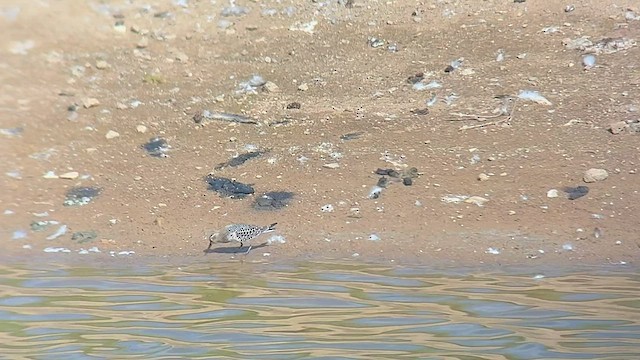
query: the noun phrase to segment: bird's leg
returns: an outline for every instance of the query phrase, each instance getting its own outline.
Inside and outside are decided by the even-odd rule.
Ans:
[[[206,251],[210,250],[213,244],[213,242],[210,238],[209,241],[209,245],[207,249],[206,250]]]
[[[251,244],[248,248],[248,249],[245,254],[246,255],[251,251],[252,247]]]

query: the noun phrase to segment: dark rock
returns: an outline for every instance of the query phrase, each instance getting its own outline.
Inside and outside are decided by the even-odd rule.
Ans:
[[[38,232],[46,230],[51,224],[51,222],[46,220],[42,221],[32,221],[30,225],[31,230],[35,232]]]
[[[401,176],[400,175],[396,170],[392,169],[383,169],[379,168],[374,172],[378,175],[387,176],[395,178],[399,178]]]
[[[413,183],[413,181],[411,177],[404,177],[403,180],[403,184],[406,186],[411,186]]]
[[[72,234],[72,240],[80,244],[90,242],[96,239],[98,234],[94,231],[79,231]]]
[[[421,109],[415,109],[411,111],[414,115],[424,116],[429,114],[429,110],[428,108],[425,108]]]
[[[205,118],[204,117],[202,113],[203,112],[198,112],[200,113],[196,113],[193,117],[194,122],[197,124],[198,124],[202,123]]]
[[[243,164],[247,161],[254,158],[261,156],[268,151],[251,151],[237,156],[233,158],[226,162],[218,164],[214,169],[216,170],[220,170],[226,167],[235,167],[239,166]]]
[[[238,198],[243,198],[255,192],[254,188],[250,185],[242,183],[226,178],[210,176],[205,177],[205,181],[209,184],[209,189],[218,193],[223,197]]]
[[[301,104],[298,102],[292,102],[286,105],[286,109],[299,109],[301,108]]]
[[[586,186],[579,186],[575,187],[566,187],[562,190],[566,193],[569,200],[574,200],[582,197],[588,194],[589,190],[590,189]]]
[[[418,73],[416,74],[411,76],[407,78],[407,82],[411,84],[415,84],[423,80],[424,78],[424,73]]]
[[[340,139],[344,141],[347,141],[357,139],[361,137],[364,133],[362,132],[355,132],[351,133],[348,133],[340,136]]]
[[[150,139],[150,141],[142,146],[150,156],[157,157],[169,157],[166,153],[170,150],[170,146],[167,143],[165,139],[157,137]]]
[[[378,180],[377,185],[378,186],[382,188],[386,188],[388,185],[389,181],[387,177],[383,176]]]
[[[254,209],[259,210],[271,211],[272,210],[278,210],[288,206],[289,202],[293,197],[294,193],[290,192],[278,191],[268,192],[264,194],[256,199],[253,205]]]
[[[63,203],[64,206],[80,206],[88,204],[90,202],[101,193],[102,189],[93,187],[73,187],[66,193],[66,197]]]
[[[419,175],[418,169],[414,167],[411,168],[404,172],[405,177],[413,178],[417,178]]]

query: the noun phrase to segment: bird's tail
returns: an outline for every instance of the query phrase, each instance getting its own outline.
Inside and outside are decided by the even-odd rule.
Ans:
[[[264,228],[263,233],[271,232],[276,230],[275,227],[276,224],[277,226],[277,223],[274,223]]]

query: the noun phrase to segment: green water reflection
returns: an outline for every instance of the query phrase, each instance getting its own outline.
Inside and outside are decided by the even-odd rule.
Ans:
[[[60,359],[175,359],[179,358],[292,359],[592,359],[634,359],[640,356],[640,276],[622,273],[599,275],[577,273],[534,279],[533,275],[477,274],[442,274],[423,268],[404,268],[379,266],[312,263],[294,266],[242,263],[197,264],[186,267],[156,266],[94,268],[64,265],[35,268],[31,266],[0,266],[0,353],[7,358]]]

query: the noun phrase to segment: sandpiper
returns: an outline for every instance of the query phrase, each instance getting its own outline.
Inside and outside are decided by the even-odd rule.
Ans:
[[[244,243],[247,243],[265,233],[271,232],[275,230],[275,225],[278,223],[274,223],[268,226],[260,226],[245,224],[231,224],[226,226],[220,231],[214,233],[209,236],[209,246],[207,250],[211,248],[214,243],[226,243],[236,241],[240,243],[240,248],[244,247]],[[253,248],[249,243],[249,247],[246,253],[248,253]]]

